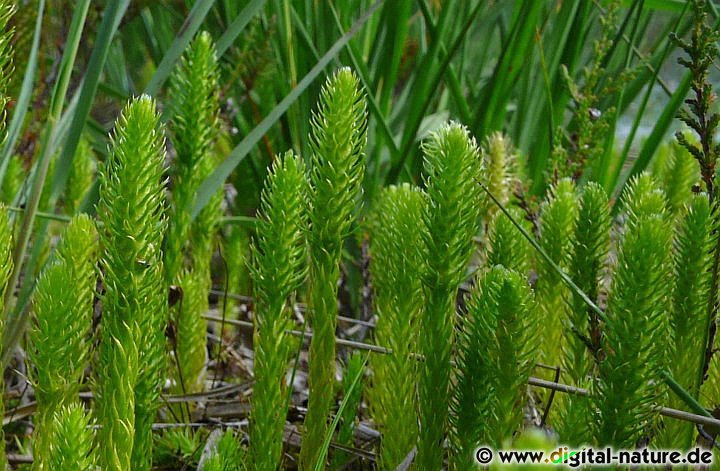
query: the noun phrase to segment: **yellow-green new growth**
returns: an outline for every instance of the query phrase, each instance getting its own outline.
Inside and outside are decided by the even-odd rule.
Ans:
[[[423,257],[426,261],[422,275],[425,295],[425,308],[421,318],[420,350],[426,357],[422,365],[419,384],[419,407],[420,433],[416,463],[419,469],[442,469],[443,445],[448,428],[448,414],[450,391],[451,356],[453,349],[453,339],[456,295],[460,284],[467,275],[466,271],[473,252],[473,238],[478,232],[482,200],[480,182],[483,167],[479,149],[466,128],[458,124],[449,123],[433,134],[423,146],[426,190],[428,197],[423,216],[427,231],[422,234]]]
[[[254,345],[254,374],[255,380],[251,402],[250,431],[250,456],[255,469],[277,469],[281,466],[283,436],[286,414],[287,387],[284,380],[290,353],[290,346],[288,330],[291,326],[292,303],[295,291],[300,288],[306,273],[306,255],[305,234],[307,230],[307,196],[308,186],[304,166],[301,159],[288,152],[284,157],[276,159],[261,197],[261,205],[256,238],[252,246],[252,264],[251,269],[255,290]]]
[[[368,395],[372,415],[382,434],[379,459],[379,469],[395,470],[416,444],[418,429],[417,424],[415,392],[419,362],[410,355],[416,351],[420,317],[423,304],[422,282],[420,277],[423,261],[421,247],[421,236],[425,229],[423,217],[425,197],[422,191],[408,184],[386,188],[381,193],[371,221],[370,264],[372,284],[375,292],[374,306],[377,317],[375,340],[377,344],[392,350],[392,354],[371,356],[372,373]]]
[[[607,194],[601,185],[591,182],[584,187],[579,203],[579,211],[572,244],[569,272],[571,278],[590,299],[597,304],[599,294],[606,268],[610,242],[610,232],[611,224],[609,203]],[[601,337],[601,320],[577,293],[573,292],[569,300],[568,318],[564,321],[562,353],[562,363],[563,369],[570,383],[584,388],[588,386],[590,377],[595,374],[595,366],[596,358],[599,353]],[[560,400],[556,428],[564,443],[575,445],[590,443],[588,420],[590,402],[587,397],[572,395],[563,395],[555,400]]]
[[[151,427],[159,400],[160,387],[164,379],[165,353],[164,333],[167,320],[167,289],[164,281],[161,248],[165,228],[164,161],[164,139],[155,105],[151,98],[143,95],[126,106],[117,122],[110,155],[100,174],[100,200],[97,212],[103,225],[99,235],[102,247],[101,266],[104,293],[102,297],[103,309],[99,363],[99,386],[96,411],[102,427],[99,434],[100,463],[103,470],[149,469],[151,457]]]
[[[62,407],[77,401],[83,375],[91,357],[91,347],[87,337],[92,323],[98,249],[97,234],[94,222],[86,215],[77,215],[68,225],[56,253],[56,260],[46,267],[38,281],[34,298],[35,322],[30,332],[29,358],[34,366],[35,392],[38,405],[34,420],[35,430],[35,441],[33,449],[35,469],[48,469],[51,443],[49,436],[52,426],[54,414]]]
[[[55,413],[52,422],[51,432],[49,436],[49,457],[46,469],[54,471],[92,471],[96,469],[95,458],[92,447],[94,436],[93,430],[89,423],[89,419],[80,403],[74,403],[64,406]]]
[[[356,76],[347,68],[342,68],[328,79],[321,93],[319,110],[313,115],[311,145],[313,155],[310,176],[311,185],[309,247],[310,251],[309,319],[313,332],[309,355],[309,400],[299,467],[304,470],[313,469],[321,458],[322,444],[328,429],[327,422],[334,397],[335,371],[335,338],[337,307],[337,283],[340,276],[339,266],[342,247],[354,221],[364,172],[364,149],[366,141],[366,106]]]
[[[64,197],[63,206],[67,214],[75,214],[81,203],[83,198],[93,183],[95,166],[92,148],[86,137],[81,136],[75,155],[73,159],[68,177],[67,188]]]

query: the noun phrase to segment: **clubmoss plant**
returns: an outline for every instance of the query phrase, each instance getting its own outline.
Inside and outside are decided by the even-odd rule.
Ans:
[[[707,300],[710,289],[711,257],[707,256],[712,251],[714,232],[711,227],[712,219],[706,195],[696,195],[691,199],[687,211],[678,228],[674,243],[674,283],[670,321],[670,328],[673,341],[670,355],[669,368],[674,379],[697,400],[699,395],[705,351],[703,341],[707,325]],[[660,434],[660,442],[662,446],[675,447],[687,449],[692,445],[694,436],[694,424],[673,420],[665,420],[665,425]],[[669,407],[682,409],[685,405],[677,396],[671,395],[669,399]]]
[[[371,279],[374,289],[374,304],[377,320],[375,331],[375,342],[393,351],[388,355],[376,355],[370,358],[372,374],[368,396],[373,418],[377,422],[382,434],[379,458],[380,469],[396,469],[416,444],[418,431],[417,424],[415,390],[418,372],[418,361],[410,356],[417,348],[419,325],[423,302],[422,282],[418,270],[407,267],[422,267],[421,235],[425,230],[423,216],[425,197],[421,190],[408,184],[386,188],[381,193],[371,221],[370,264]]]
[[[541,245],[550,258],[562,269],[567,270],[570,263],[573,237],[578,215],[578,199],[575,186],[571,179],[566,178],[559,181],[550,190],[549,196],[542,206],[540,228],[541,235],[540,240]],[[543,258],[538,257],[536,265],[538,274],[536,290],[540,307],[545,315],[545,321],[542,325],[542,345],[543,361],[553,366],[559,365],[562,357],[562,325],[568,314],[568,306],[565,300],[569,298],[569,292],[555,269]]]
[[[212,286],[210,263],[215,246],[215,237],[221,211],[222,193],[217,192],[209,203],[192,223],[190,217],[190,209],[199,185],[212,171],[217,163],[214,148],[219,132],[218,68],[215,49],[210,34],[203,31],[191,44],[172,78],[171,91],[173,98],[171,128],[177,156],[173,181],[173,210],[165,245],[165,257],[168,282],[183,289],[183,300],[173,312],[176,328],[177,376],[175,389],[180,393],[196,392],[202,389],[204,366],[207,361],[206,337],[207,323],[201,316],[208,310],[207,295]]]
[[[216,445],[215,449],[211,456],[203,463],[202,468],[205,471],[245,471],[250,469],[257,470],[262,469],[257,467],[249,468],[247,463],[245,450],[241,447],[238,438],[232,430],[227,429]]]
[[[7,211],[4,206],[0,203],[0,308],[4,308],[3,302],[5,295],[7,289],[12,289],[7,287],[12,271],[13,264],[12,259],[12,249],[13,245],[12,236],[12,230],[10,225]],[[0,446],[0,469],[4,469],[6,466],[5,446]],[[0,397],[0,412],[4,412],[4,401]],[[0,443],[4,443],[4,434],[0,428]],[[0,317],[0,328],[3,328],[3,321]],[[4,381],[0,380],[0,386],[4,387]]]
[[[647,174],[632,180],[624,196],[627,217],[626,226],[618,254],[618,264],[613,277],[604,326],[601,355],[598,367],[599,379],[595,385],[594,400],[597,412],[593,429],[593,435],[597,444],[626,448],[634,446],[644,431],[653,426],[657,413],[653,407],[662,397],[663,388],[657,379],[659,370],[667,366],[667,349],[664,343],[669,336],[668,316],[671,266],[670,253],[672,231],[668,230],[668,220],[661,192]]]
[[[500,265],[524,275],[528,274],[530,263],[529,256],[533,251],[527,241],[504,213],[497,213],[489,226],[487,237],[488,248],[487,255],[487,265],[491,267],[496,265]],[[523,224],[527,222],[524,218],[524,213],[518,208],[512,207],[508,210],[514,220]],[[533,232],[530,227],[526,227],[529,233]]]
[[[692,143],[680,130],[675,135],[677,142],[689,152],[699,163],[701,176],[712,211],[714,221],[712,229],[716,231],[720,220],[720,211],[717,207],[717,176],[716,169],[717,161],[720,156],[720,143],[716,142],[716,136],[720,120],[720,114],[713,111],[713,106],[717,99],[708,76],[709,71],[720,51],[716,43],[720,37],[720,31],[707,24],[708,1],[703,0],[694,0],[692,6],[695,17],[690,42],[673,35],[674,42],[688,54],[689,58],[678,58],[678,63],[687,68],[692,76],[691,87],[694,96],[685,100],[687,106],[680,109],[677,117],[697,134],[699,143]],[[715,351],[715,340],[719,305],[718,294],[720,282],[720,238],[715,237],[715,246],[713,250],[713,261],[711,271],[711,283],[707,305],[707,325],[704,337],[706,351],[702,372],[704,378]]]
[[[97,469],[92,445],[94,437],[93,429],[90,425],[90,420],[80,403],[74,402],[61,408],[54,414],[49,439],[50,444],[47,465],[44,469],[56,471],[92,471]]]
[[[340,276],[339,268],[343,243],[350,231],[354,220],[364,172],[364,150],[366,139],[366,106],[355,75],[349,68],[342,68],[329,78],[321,92],[319,109],[312,119],[311,146],[312,150],[310,230],[308,235],[310,254],[309,276],[310,282],[308,305],[310,323],[313,333],[309,354],[309,399],[299,467],[304,470],[313,469],[321,456],[322,445],[328,429],[327,422],[333,401],[335,378],[335,338],[337,307],[337,283]]]
[[[426,261],[423,277],[425,304],[421,322],[420,350],[425,356],[419,383],[419,408],[420,430],[416,463],[419,469],[441,469],[443,460],[443,444],[448,428],[448,416],[450,389],[451,355],[453,348],[453,338],[456,296],[460,283],[465,279],[468,265],[473,252],[473,238],[479,230],[481,192],[480,181],[483,167],[478,147],[466,128],[450,122],[438,130],[423,144],[426,189],[429,199],[424,211],[424,218],[427,231],[422,234],[423,256]]]
[[[514,168],[516,164],[516,156],[511,142],[509,138],[498,132],[494,132],[487,139],[482,149],[482,153],[486,174],[487,187],[492,194],[497,198],[500,203],[504,204],[508,203],[512,194],[514,181]],[[487,208],[484,212],[482,220],[491,221],[493,217],[498,211],[497,206],[491,201],[486,201]]]
[[[578,286],[593,302],[597,303],[608,261],[611,223],[608,196],[604,189],[598,184],[591,182],[584,187],[580,197],[578,218],[572,243],[569,275]],[[568,319],[564,322],[563,337],[563,378],[571,384],[588,388],[590,376],[595,374],[595,364],[601,345],[601,320],[577,293],[572,292],[569,302]],[[559,413],[557,429],[564,443],[575,445],[590,443],[589,429],[587,418],[590,413],[590,403],[588,398],[574,395],[561,396],[562,407],[558,408]]]
[[[180,393],[188,393],[202,390],[202,381],[207,361],[206,337],[207,333],[206,324],[200,315],[207,311],[208,300],[207,302],[208,290],[204,278],[200,273],[188,268],[183,268],[175,279],[175,284],[182,288],[182,296],[174,310],[174,316],[176,331],[174,352],[177,356],[177,361],[172,363],[173,369],[177,369],[176,383],[174,390]],[[186,415],[187,407],[177,407],[175,411]]]
[[[229,293],[238,293],[242,295],[246,295],[252,292],[252,286],[251,279],[248,268],[250,257],[250,240],[247,229],[236,224],[231,224],[226,227],[224,250],[224,258],[227,265],[227,281]],[[230,315],[236,311],[237,301],[232,297],[227,299],[227,313]]]
[[[108,160],[100,173],[100,200],[97,213],[103,225],[99,235],[102,247],[101,266],[104,286],[102,328],[99,359],[99,383],[96,412],[102,427],[99,434],[100,465],[106,470],[149,469],[151,459],[151,427],[158,406],[160,388],[165,376],[165,329],[167,322],[167,288],[164,280],[161,247],[165,229],[164,164],[164,140],[154,102],[146,95],[130,103],[123,111],[117,123]]]
[[[49,438],[56,411],[77,401],[83,375],[91,357],[91,347],[88,337],[92,322],[98,251],[97,233],[94,222],[86,215],[79,215],[71,220],[65,231],[62,241],[56,252],[56,260],[46,267],[38,281],[34,297],[35,323],[30,332],[30,342],[29,357],[35,368],[35,393],[38,405],[34,421],[36,430],[33,453],[36,469],[49,469],[51,442]]]
[[[87,139],[83,136],[80,140],[75,155],[73,159],[68,178],[67,189],[65,193],[63,206],[67,214],[75,214],[81,203],[83,198],[93,183],[95,167],[92,149]]]
[[[668,210],[674,215],[678,216],[684,214],[685,207],[692,197],[692,189],[694,184],[699,182],[699,169],[697,161],[683,148],[678,143],[668,143],[658,151],[652,165],[652,175],[661,185],[667,199]]]
[[[470,297],[458,341],[459,352],[455,371],[457,379],[452,406],[454,469],[472,469],[475,464],[474,451],[480,443],[498,447],[511,439],[522,423],[527,381],[534,366],[537,349],[537,326],[533,325],[530,311],[535,308],[533,296],[524,276],[500,266],[494,266],[479,281]]]
[[[304,166],[301,159],[289,152],[275,160],[262,195],[257,237],[252,247],[252,274],[255,290],[254,345],[254,374],[255,380],[251,402],[250,433],[250,456],[255,469],[279,469],[282,457],[283,433],[286,417],[287,387],[285,377],[291,352],[288,331],[292,325],[292,305],[297,291],[305,279],[306,269],[307,194],[308,185]]]
[[[189,467],[197,467],[203,451],[203,446],[204,432],[189,428],[173,428],[164,430],[160,434],[156,434],[153,449],[153,465],[161,469],[180,469],[184,466]]]
[[[212,149],[218,134],[218,81],[217,58],[210,33],[203,32],[192,42],[171,79],[170,94],[172,98],[171,119],[172,142],[175,148],[177,156],[173,178],[173,209],[165,246],[165,260],[168,280],[172,281],[184,266],[185,249],[191,230],[190,209],[199,185],[212,168]]]

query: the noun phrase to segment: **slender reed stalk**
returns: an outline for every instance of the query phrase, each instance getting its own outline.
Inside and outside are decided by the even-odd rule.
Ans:
[[[421,247],[422,235],[425,231],[423,216],[425,196],[419,189],[406,184],[386,188],[381,193],[371,221],[370,266],[372,283],[375,291],[374,304],[377,320],[375,331],[375,343],[391,349],[392,355],[371,357],[371,381],[368,394],[372,414],[382,433],[379,461],[380,469],[395,470],[416,444],[418,434],[415,393],[418,371],[418,362],[410,356],[416,350],[420,318],[423,302],[422,284],[419,273],[423,264]]]
[[[364,150],[366,139],[366,104],[360,92],[358,78],[347,68],[342,68],[328,79],[321,93],[319,111],[313,116],[311,142],[312,149],[310,231],[308,235],[310,252],[309,318],[313,331],[309,355],[309,399],[300,459],[300,470],[314,469],[318,460],[322,459],[322,445],[328,429],[327,421],[333,403],[335,378],[335,338],[337,307],[337,285],[340,275],[339,266],[343,243],[352,227],[364,172]]]
[[[253,261],[251,273],[254,281],[255,293],[254,342],[254,374],[255,380],[251,402],[250,435],[250,456],[255,469],[279,469],[282,458],[283,430],[285,425],[287,388],[285,377],[291,352],[288,331],[292,325],[291,312],[294,295],[304,281],[306,270],[307,193],[308,185],[304,167],[301,159],[289,152],[284,156],[276,159],[263,191],[256,242],[252,246]]]
[[[473,238],[479,230],[481,187],[476,183],[480,180],[483,166],[477,145],[463,126],[451,122],[433,134],[423,147],[425,158],[425,180],[429,202],[425,207],[424,218],[427,229],[422,238],[426,263],[423,278],[425,306],[421,321],[420,348],[425,357],[419,383],[419,408],[420,430],[416,462],[419,469],[442,469],[444,442],[448,427],[448,414],[450,399],[450,379],[456,297],[459,286],[466,276],[466,270],[473,252]]]
[[[56,260],[44,270],[38,281],[34,298],[36,321],[30,332],[30,343],[29,356],[35,371],[35,393],[38,405],[34,422],[36,431],[33,452],[35,469],[49,469],[51,442],[50,436],[55,413],[63,407],[77,401],[83,375],[91,358],[91,345],[87,338],[92,322],[98,251],[97,234],[94,222],[87,215],[79,215],[70,222],[66,229],[61,244],[56,251]]]
[[[149,469],[151,458],[151,427],[158,406],[160,388],[164,379],[165,353],[165,328],[167,321],[167,290],[163,275],[161,247],[165,229],[164,162],[164,140],[154,102],[146,95],[130,103],[123,111],[118,121],[112,143],[110,157],[100,173],[100,199],[98,213],[103,226],[100,235],[102,249],[101,264],[104,285],[102,331],[99,359],[99,383],[96,412],[102,427],[99,434],[100,464],[106,470]]]

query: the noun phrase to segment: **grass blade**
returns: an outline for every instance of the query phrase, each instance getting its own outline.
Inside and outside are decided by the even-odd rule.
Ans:
[[[164,83],[174,69],[176,63],[180,58],[193,37],[198,30],[208,12],[215,2],[215,0],[198,0],[194,5],[184,22],[170,47],[166,52],[152,77],[146,86],[144,93],[152,96],[157,94]]]
[[[251,0],[237,16],[218,40],[216,46],[217,54],[220,58],[233,43],[238,36],[261,9],[265,5],[265,0]]]
[[[314,467],[314,471],[321,471],[324,469],[324,465],[327,455],[333,434],[338,424],[344,410],[354,390],[358,385],[363,374],[371,352],[368,352],[365,357],[361,367],[349,387],[328,430],[318,459]]]

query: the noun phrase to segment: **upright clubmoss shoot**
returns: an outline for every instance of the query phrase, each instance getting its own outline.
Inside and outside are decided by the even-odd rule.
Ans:
[[[292,327],[292,307],[295,295],[305,278],[306,270],[307,193],[308,187],[303,161],[289,152],[285,156],[276,158],[262,194],[257,235],[252,247],[252,275],[255,289],[254,346],[254,374],[255,380],[251,402],[250,431],[250,456],[255,469],[278,469],[281,465],[284,427],[286,419],[287,386],[284,380],[288,365],[291,344],[287,330]]]
[[[523,421],[527,382],[534,365],[537,352],[537,328],[529,311],[535,308],[534,297],[524,276],[500,266],[495,266],[479,279],[468,303],[468,309],[460,328],[456,373],[457,382],[452,403],[453,443],[455,469],[472,469],[475,465],[475,450],[479,444],[487,444],[497,448],[511,440]]]
[[[103,283],[101,341],[99,351],[99,378],[96,413],[102,427],[99,433],[100,464],[105,470],[149,469],[151,460],[152,432],[151,428],[159,402],[159,394],[165,375],[165,330],[167,322],[167,286],[165,282],[161,248],[165,229],[164,161],[165,157],[163,134],[154,102],[150,97],[144,96],[131,102],[123,111],[116,125],[109,157],[100,174],[100,199],[98,213],[102,226],[100,237],[102,252],[100,263]]]
[[[481,192],[480,181],[483,167],[479,149],[467,129],[457,123],[448,123],[438,130],[423,144],[426,193],[428,198],[423,217],[427,231],[422,234],[423,257],[426,261],[423,272],[425,307],[421,317],[420,351],[426,357],[421,369],[418,391],[420,430],[416,463],[420,469],[441,469],[444,455],[444,442],[448,429],[448,415],[450,399],[451,357],[454,346],[455,305],[458,288],[467,275],[467,268],[473,252],[473,237],[479,232]]]
[[[309,354],[309,399],[299,466],[304,470],[313,469],[322,457],[322,444],[329,428],[327,423],[333,402],[335,379],[335,336],[337,313],[337,283],[340,277],[340,262],[343,245],[354,222],[364,171],[364,151],[366,140],[366,108],[357,77],[349,68],[342,68],[328,79],[321,93],[319,110],[313,115],[311,139],[312,161],[310,172],[310,228],[308,236],[310,254],[309,277],[308,317],[313,331]]]
[[[165,243],[166,274],[168,282],[181,288],[184,298],[172,312],[177,329],[174,350],[177,354],[175,390],[181,393],[196,392],[202,389],[204,367],[208,357],[206,345],[207,321],[201,317],[208,309],[208,293],[212,287],[210,264],[215,247],[217,228],[221,214],[222,192],[217,192],[198,215],[195,221],[191,221],[190,212],[199,185],[215,168],[217,161],[214,149],[219,133],[219,74],[215,47],[209,33],[203,32],[192,42],[171,79],[172,104],[170,129],[177,156],[174,168],[172,198],[172,214]]]
[[[626,448],[633,447],[645,431],[654,427],[657,414],[655,407],[663,396],[663,386],[657,379],[661,370],[667,366],[668,350],[664,344],[670,333],[667,314],[671,290],[669,283],[671,268],[670,252],[672,231],[667,228],[668,222],[663,195],[648,175],[642,175],[632,181],[623,198],[628,216],[618,255],[618,264],[613,276],[605,321],[598,368],[598,378],[594,385],[595,422],[591,428],[596,444]]]
[[[49,469],[51,442],[49,438],[56,411],[78,400],[82,379],[91,357],[91,343],[88,338],[92,322],[98,251],[97,233],[94,222],[87,215],[80,215],[71,220],[56,251],[56,258],[43,272],[38,281],[34,297],[35,321],[30,333],[29,357],[34,366],[35,394],[38,405],[34,421],[36,430],[33,454],[37,469]]]
[[[372,356],[370,363],[372,372],[368,394],[372,414],[382,434],[379,462],[380,469],[396,469],[416,444],[418,431],[415,391],[419,366],[417,360],[411,357],[418,345],[419,322],[423,304],[422,283],[419,272],[424,262],[421,247],[421,238],[425,230],[423,215],[426,197],[420,189],[406,185],[387,187],[381,193],[370,223],[371,240],[370,245],[370,268],[372,284],[374,288],[374,304],[377,320],[375,331],[375,340],[377,344],[392,350],[392,354]]]

